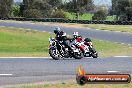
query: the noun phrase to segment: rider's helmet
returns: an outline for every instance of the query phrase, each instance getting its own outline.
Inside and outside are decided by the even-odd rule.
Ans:
[[[73,36],[75,39],[78,35],[79,37],[78,32],[74,32],[73,35]]]
[[[59,34],[61,31],[62,30],[58,27],[57,26],[54,30],[55,35],[56,34]]]

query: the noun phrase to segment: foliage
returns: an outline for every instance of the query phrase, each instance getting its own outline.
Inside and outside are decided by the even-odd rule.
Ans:
[[[40,18],[45,17],[49,17],[53,14],[51,14],[54,10],[58,9],[58,8],[61,4],[61,0],[53,0],[55,1],[51,0],[25,0],[23,1],[24,7],[24,11],[25,9],[24,13],[24,17],[35,17]],[[38,12],[38,17],[37,15]]]
[[[36,9],[28,9],[26,10],[25,10],[23,15],[25,16],[23,17],[30,18],[43,18],[43,15],[41,11]]]
[[[57,10],[53,12],[51,16],[51,18],[67,18],[66,15],[66,13],[62,10]]]
[[[93,10],[94,6],[93,4],[93,0],[82,0],[84,1],[80,0],[71,0],[70,2],[66,3],[65,4],[63,7],[66,11],[74,13],[76,13],[76,17],[78,20],[79,14],[81,14],[86,13],[91,10]]]
[[[66,3],[65,2],[64,9],[67,10],[69,12],[77,12],[82,13],[80,12],[86,13],[88,11],[93,10],[94,5],[93,4],[93,0],[82,0],[84,1],[80,0],[71,0],[70,2]]]
[[[20,6],[18,5],[14,5],[13,4],[12,9],[11,13],[12,11],[12,16],[15,17],[20,17]]]
[[[0,0],[0,18],[3,17],[10,17],[11,15],[11,9],[13,1],[14,0]]]
[[[129,21],[132,21],[132,0],[112,0],[113,4],[113,13],[117,15],[116,19],[119,20],[127,21],[125,20]]]
[[[107,15],[106,14],[104,10],[100,10],[96,12],[92,18],[92,20],[106,20]]]

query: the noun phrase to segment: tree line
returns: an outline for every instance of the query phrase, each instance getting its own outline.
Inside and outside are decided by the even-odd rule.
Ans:
[[[94,20],[106,20],[106,17],[109,15],[115,15],[116,17],[116,19],[114,20],[132,21],[132,0],[110,0],[112,1],[112,5],[111,7],[107,7],[102,5],[103,6],[95,6],[93,2],[93,0],[71,0],[68,2],[64,2],[67,0],[23,0],[23,2],[18,4],[17,4],[12,0],[0,0],[0,18],[11,17],[18,17],[35,18],[67,18],[65,12],[68,12],[74,14],[76,17],[77,20],[80,14],[81,15],[85,13],[92,13],[94,14],[92,18]]]

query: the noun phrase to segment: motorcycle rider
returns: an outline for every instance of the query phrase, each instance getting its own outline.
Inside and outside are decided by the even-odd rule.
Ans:
[[[72,39],[77,41],[75,42],[82,42],[82,36],[79,35],[78,32],[74,32],[73,34],[73,38],[75,39]]]
[[[73,37],[71,39],[71,45],[75,44],[76,42],[80,42],[78,40],[79,36],[78,32],[73,32]]]
[[[64,31],[63,31],[58,27],[57,26],[54,30],[55,35],[56,33],[55,39],[62,43],[64,46],[70,49],[71,49],[70,44],[70,40],[72,39],[68,37]]]
[[[59,27],[56,27],[54,30],[55,35],[56,33],[55,39],[61,41],[65,39],[66,37],[66,33],[62,31]]]
[[[75,44],[79,47],[81,47],[81,45],[85,45],[88,46],[89,50],[92,51],[92,45],[91,47],[89,43],[92,43],[90,38],[85,38],[83,41],[82,36],[80,36],[79,37],[78,32],[74,32],[73,34],[74,40],[72,44]]]

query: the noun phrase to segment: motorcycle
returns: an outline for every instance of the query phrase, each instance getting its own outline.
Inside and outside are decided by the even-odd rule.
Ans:
[[[61,58],[70,58],[81,59],[82,58],[82,54],[80,48],[75,47],[77,46],[72,45],[71,48],[72,49],[70,49],[63,44],[62,41],[57,41],[57,40],[53,38],[49,38],[50,45],[49,48],[49,55],[55,60],[59,60]]]
[[[82,52],[84,57],[90,57],[97,58],[98,57],[98,53],[97,52],[93,46],[93,44],[90,38],[85,38],[83,42],[81,37],[77,37],[75,40],[75,44],[79,47]]]

